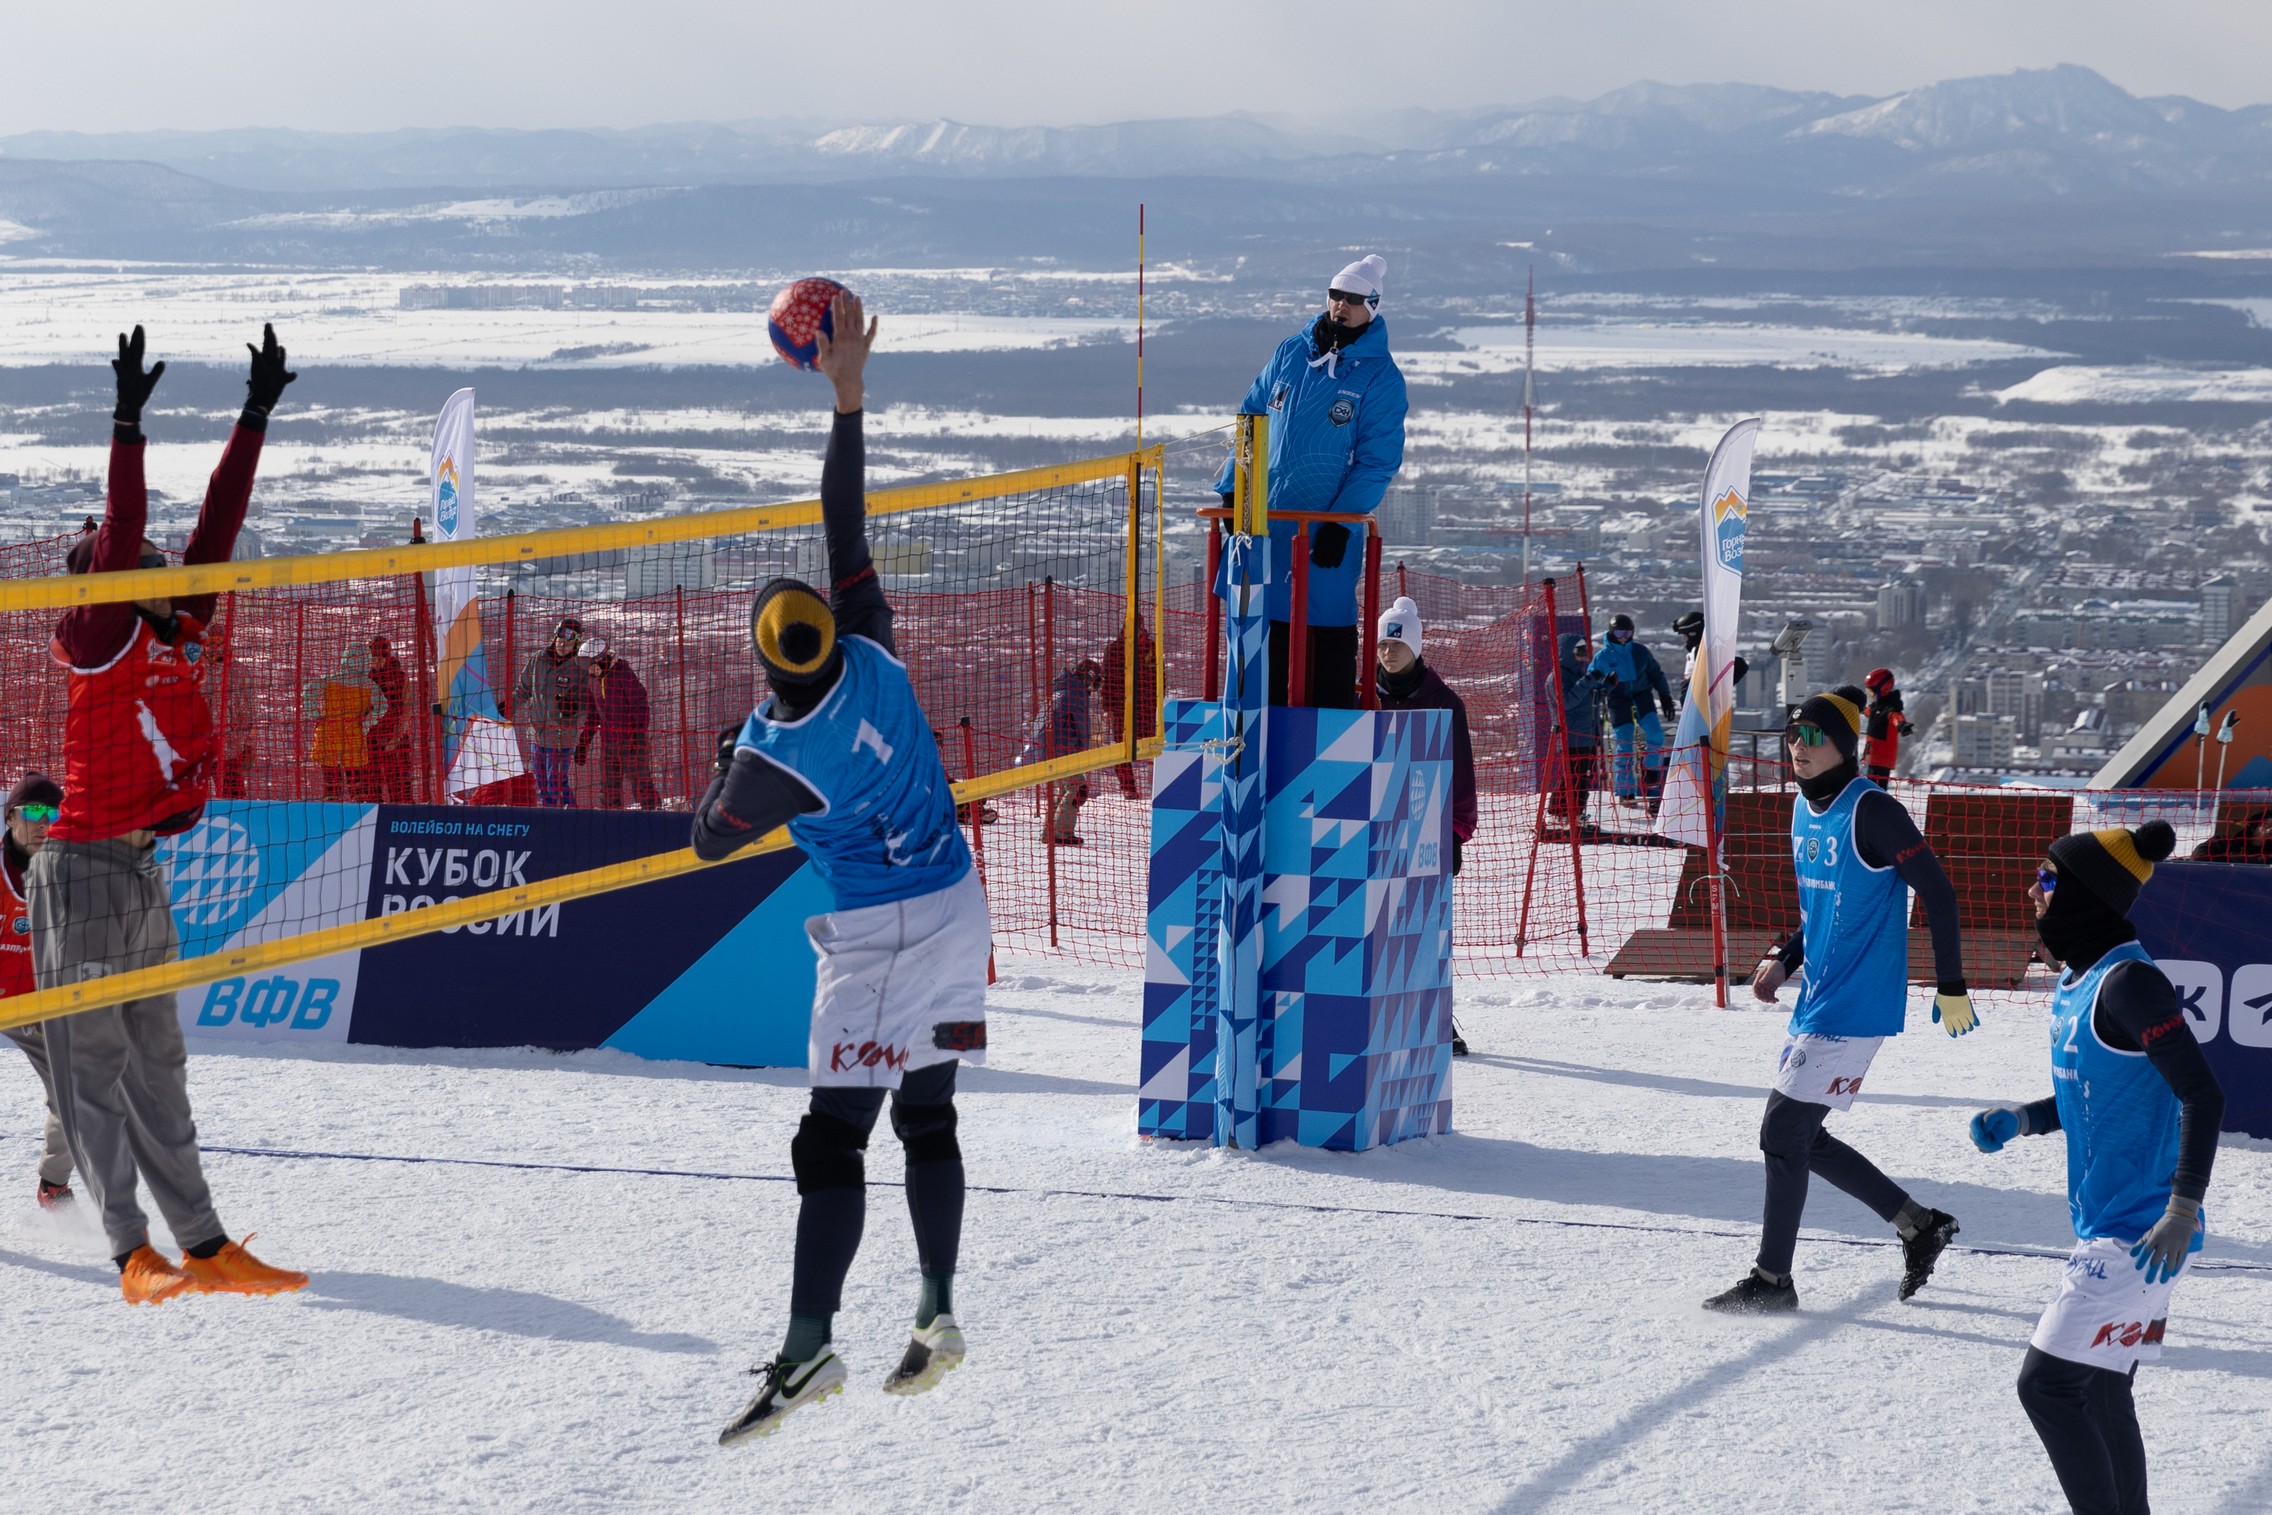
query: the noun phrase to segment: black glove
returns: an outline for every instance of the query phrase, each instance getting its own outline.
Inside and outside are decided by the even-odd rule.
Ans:
[[[1664,718],[1668,720],[1677,720],[1679,713],[1679,707],[1669,694],[1660,694],[1659,700]]]
[[[1451,872],[1455,877],[1460,873],[1462,864],[1462,840],[1455,833],[1452,839],[1452,851]]]
[[[1351,535],[1350,528],[1338,522],[1327,522],[1318,527],[1313,538],[1311,555],[1313,566],[1329,570],[1337,569],[1343,561]]]
[[[1914,728],[1912,724],[1905,720],[1899,723],[1898,729],[1901,736],[1907,737],[1913,734]]]
[[[735,752],[743,728],[738,725],[726,729],[720,733],[714,763],[714,774],[721,779],[727,776],[733,764]]]
[[[146,347],[143,328],[137,324],[130,338],[122,333],[118,338],[119,356],[112,363],[117,379],[117,401],[113,420],[123,426],[138,427],[142,410],[167,366],[161,361],[145,373],[141,367]]]
[[[286,368],[286,350],[278,343],[272,325],[264,324],[264,343],[258,350],[248,343],[248,352],[252,354],[250,374],[247,380],[248,396],[246,408],[265,417],[278,401],[286,387],[297,378],[297,374]]]

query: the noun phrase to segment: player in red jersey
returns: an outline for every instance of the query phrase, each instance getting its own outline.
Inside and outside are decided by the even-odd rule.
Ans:
[[[156,839],[188,830],[203,815],[213,766],[214,722],[204,694],[206,629],[215,596],[203,595],[76,606],[64,614],[53,637],[52,653],[68,672],[64,800],[29,873],[30,924],[35,974],[42,989],[159,965],[179,955],[168,886],[156,861]],[[267,1266],[226,1235],[215,1213],[202,1169],[186,1086],[186,1054],[173,996],[165,993],[42,1022],[62,1125],[75,1164],[101,1218],[128,1303],[158,1303],[185,1292],[274,1293],[305,1286],[306,1275]],[[144,333],[119,337],[116,407],[105,518],[68,556],[71,573],[97,573],[166,566],[164,556],[147,538],[141,412],[166,365],[143,370]],[[295,376],[271,327],[252,354],[247,401],[211,483],[183,558],[190,565],[229,561],[243,522],[270,412]],[[135,1190],[145,1183],[185,1254],[179,1267],[152,1247]]]

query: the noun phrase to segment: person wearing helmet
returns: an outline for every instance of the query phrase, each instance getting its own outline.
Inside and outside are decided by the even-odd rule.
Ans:
[[[1705,623],[1702,610],[1691,609],[1675,619],[1671,629],[1682,638],[1684,646],[1684,663],[1683,686],[1685,692],[1693,682],[1698,654],[1701,645]],[[1732,659],[1732,682],[1739,685],[1748,672],[1748,660],[1739,654]]]
[[[1913,733],[1913,726],[1904,717],[1902,697],[1891,669],[1880,667],[1870,671],[1864,682],[1871,699],[1867,708],[1864,747],[1865,770],[1872,780],[1882,784],[1891,778],[1898,761],[1901,739]]]
[[[1654,815],[1666,747],[1659,707],[1667,718],[1677,718],[1678,709],[1660,664],[1647,647],[1636,640],[1633,617],[1621,613],[1612,617],[1607,638],[1587,669],[1586,678],[1605,694],[1614,739],[1613,786],[1620,802],[1644,801]]]
[[[785,823],[832,899],[833,909],[806,922],[818,958],[808,1060],[810,1103],[789,1149],[800,1205],[791,1264],[788,1331],[778,1353],[758,1369],[759,1391],[718,1437],[728,1445],[773,1433],[789,1417],[841,1390],[847,1373],[832,1345],[832,1322],[865,1225],[865,1150],[888,1096],[892,1128],[905,1149],[905,1185],[921,1280],[912,1338],[882,1389],[903,1396],[930,1390],[966,1353],[950,1297],[961,1237],[966,1181],[954,1097],[957,1061],[985,1061],[985,994],[991,943],[987,904],[959,824],[941,753],[893,639],[894,611],[878,580],[867,535],[864,470],[864,365],[877,333],[856,296],[838,293],[816,362],[834,386],[834,413],[820,482],[830,591],[784,577],[766,583],[751,606],[752,638],[771,693],[742,723],[720,734],[714,777],[693,818],[692,848],[703,860],[723,860]]]

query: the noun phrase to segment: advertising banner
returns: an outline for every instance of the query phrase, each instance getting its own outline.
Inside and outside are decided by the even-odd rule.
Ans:
[[[390,944],[197,987],[178,996],[180,1020],[188,1036],[280,1041],[340,1041],[393,1046],[613,1048],[645,1057],[749,1066],[802,1066],[806,1052],[815,958],[803,922],[830,909],[830,897],[799,852],[788,851]],[[687,817],[668,813],[217,801],[193,830],[160,844],[185,957],[430,906],[686,845]]]
[[[1751,463],[1762,421],[1749,418],[1736,424],[1722,437],[1709,462],[1700,499],[1700,533],[1704,632],[1672,747],[1657,830],[1666,837],[1696,846],[1710,846],[1714,827],[1712,808],[1723,792],[1735,693],[1733,667],[1740,621],[1744,547],[1747,534]]]
[[[453,796],[507,782],[524,772],[515,733],[499,709],[487,665],[474,567],[441,569],[432,576],[433,645],[438,649],[436,686],[444,720],[445,794]],[[467,387],[452,394],[438,416],[430,458],[430,502],[438,541],[460,541],[478,536],[475,490],[475,391]]]
[[[2157,866],[2130,915],[2142,942],[2172,982],[2225,1095],[2224,1130],[2272,1139],[2272,867],[2242,864],[2169,862]]]

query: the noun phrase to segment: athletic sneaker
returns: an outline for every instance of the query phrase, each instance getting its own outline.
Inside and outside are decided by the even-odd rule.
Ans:
[[[1706,1300],[1703,1308],[1724,1313],[1783,1313],[1797,1310],[1798,1300],[1794,1282],[1787,1279],[1779,1284],[1768,1282],[1755,1269],[1746,1274],[1735,1286]]]
[[[1904,1270],[1897,1297],[1905,1301],[1918,1292],[1931,1277],[1939,1257],[1961,1230],[1954,1217],[1936,1209],[1929,1212],[1927,1223],[1912,1236],[1903,1240]]]
[[[882,1385],[886,1393],[903,1396],[919,1394],[936,1386],[947,1372],[960,1364],[966,1355],[965,1339],[951,1314],[941,1313],[930,1326],[914,1328],[907,1350],[898,1366]]]
[[[67,1183],[55,1184],[42,1179],[38,1182],[37,1203],[44,1210],[55,1210],[72,1205],[77,1197]]]
[[[749,1371],[762,1379],[759,1393],[719,1435],[719,1444],[726,1447],[748,1439],[772,1434],[790,1414],[842,1391],[847,1375],[843,1363],[831,1348],[824,1347],[819,1358],[799,1361],[780,1357]]]
[[[294,1291],[305,1287],[309,1281],[307,1274],[268,1266],[244,1248],[243,1243],[231,1241],[210,1258],[184,1256],[181,1269],[190,1287],[199,1292],[265,1295]]]
[[[145,1243],[129,1255],[120,1275],[121,1295],[129,1305],[164,1303],[191,1288],[191,1280],[162,1255]]]

